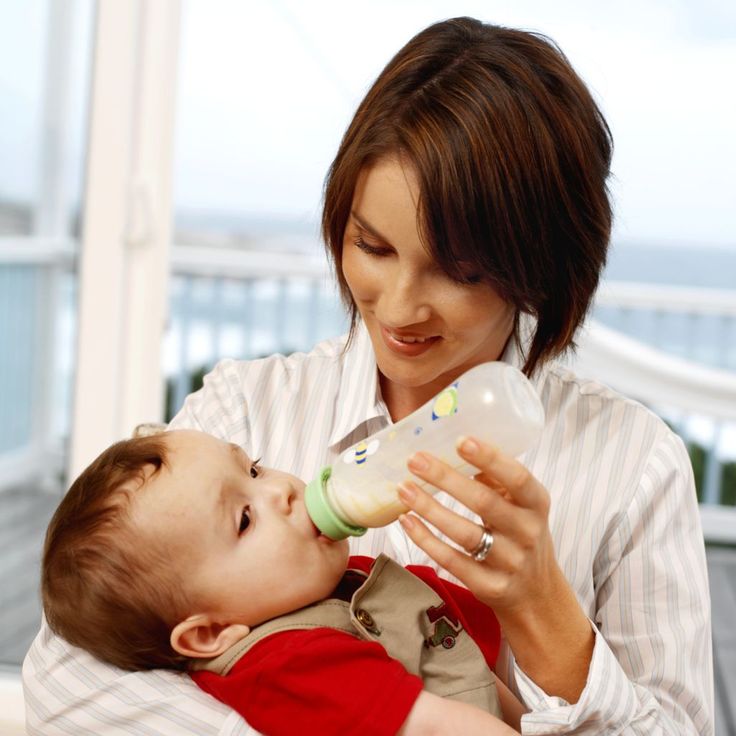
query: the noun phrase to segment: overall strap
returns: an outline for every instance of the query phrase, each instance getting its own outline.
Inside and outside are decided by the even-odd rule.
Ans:
[[[256,644],[266,637],[280,632],[292,630],[301,630],[326,627],[341,630],[356,637],[356,632],[350,622],[349,603],[336,599],[328,599],[265,622],[255,627],[244,637],[216,658],[195,662],[191,669],[211,671],[221,675],[227,675],[238,660],[243,656]]]

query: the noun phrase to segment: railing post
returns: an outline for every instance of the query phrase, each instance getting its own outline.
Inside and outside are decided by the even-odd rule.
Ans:
[[[309,344],[314,344],[319,324],[320,308],[320,296],[322,285],[319,280],[314,279],[310,284],[309,313],[307,330],[308,329]]]
[[[717,422],[714,427],[713,438],[707,449],[705,462],[703,484],[703,503],[708,504],[720,504],[722,466],[718,454],[718,446],[721,438],[722,430],[722,422]]]
[[[253,279],[245,279],[243,283],[244,295],[244,313],[242,318],[244,325],[244,338],[243,357],[248,358],[253,358],[253,333],[254,313],[253,283]]]
[[[37,266],[36,295],[36,324],[33,371],[32,420],[32,442],[39,461],[40,486],[50,492],[61,491],[60,477],[63,453],[61,448],[52,445],[54,410],[57,404],[59,377],[59,358],[56,341],[60,311],[60,290],[61,264],[52,261],[45,266]]]
[[[217,277],[212,279],[212,296],[210,313],[212,341],[211,345],[210,364],[214,364],[222,353],[222,330],[223,324],[226,320],[223,291],[224,287],[224,277]]]
[[[190,389],[189,343],[191,327],[191,297],[193,280],[191,276],[181,277],[177,299],[179,309],[178,313],[179,319],[178,323],[179,331],[178,370],[175,377],[173,396],[173,414],[177,413],[181,407]]]

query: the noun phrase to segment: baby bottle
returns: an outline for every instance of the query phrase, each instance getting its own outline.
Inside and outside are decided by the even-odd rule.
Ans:
[[[478,470],[460,458],[454,449],[459,436],[470,435],[496,446],[505,453],[516,457],[530,447],[541,431],[544,421],[544,412],[539,398],[527,378],[517,369],[503,362],[489,362],[473,367],[412,414],[352,446],[331,466],[327,466],[305,488],[305,504],[310,517],[322,533],[335,540],[364,534],[367,527],[386,526],[408,510],[396,495],[399,482],[410,479],[432,494],[438,489],[412,476],[405,465],[408,457],[416,451],[430,452],[463,474],[474,475]]]

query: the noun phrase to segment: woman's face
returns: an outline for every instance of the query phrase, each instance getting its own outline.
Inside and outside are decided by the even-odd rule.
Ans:
[[[459,284],[444,273],[423,246],[417,225],[418,183],[413,169],[398,158],[384,158],[363,171],[358,180],[343,241],[342,264],[344,275],[361,316],[369,332],[376,355],[384,396],[393,415],[392,403],[416,408],[477,363],[498,360],[512,331],[514,310],[486,284]],[[473,276],[473,263],[468,263],[468,275]]]

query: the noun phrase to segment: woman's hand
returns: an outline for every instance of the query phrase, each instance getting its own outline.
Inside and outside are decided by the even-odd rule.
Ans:
[[[570,703],[576,702],[585,684],[594,642],[593,630],[557,563],[548,521],[550,505],[549,493],[524,466],[491,446],[468,437],[459,443],[458,454],[481,471],[473,478],[468,478],[432,456],[422,453],[415,454],[408,464],[413,474],[448,493],[480,517],[481,525],[448,509],[414,483],[404,483],[399,492],[402,501],[420,517],[405,515],[399,519],[408,536],[443,568],[463,582],[478,599],[493,608],[519,666],[548,694],[562,697]],[[422,520],[427,521],[459,546],[459,550],[439,539]]]

